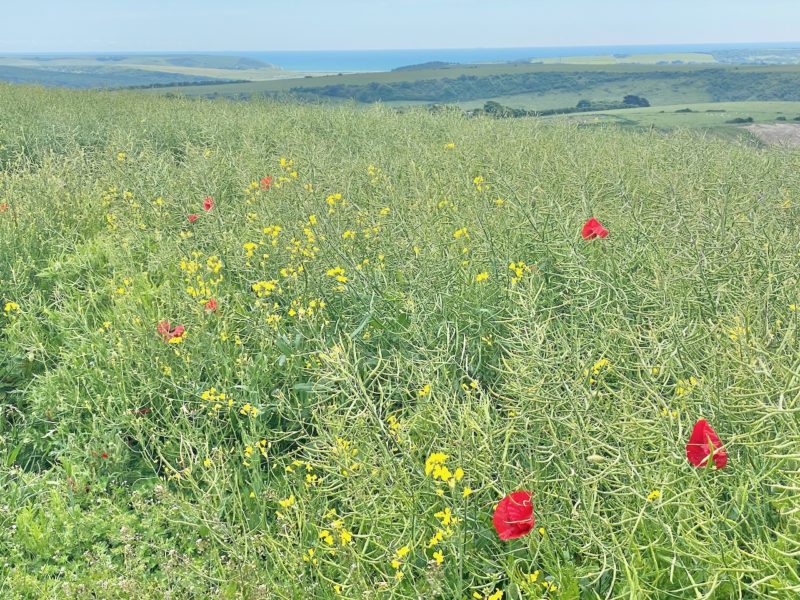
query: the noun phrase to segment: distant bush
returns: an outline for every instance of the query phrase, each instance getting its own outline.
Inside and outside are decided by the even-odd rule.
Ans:
[[[630,106],[643,107],[649,107],[650,105],[649,101],[646,98],[635,95],[626,95],[623,99],[623,103]]]
[[[785,121],[788,119],[784,116],[778,116],[776,119],[776,121]]]
[[[590,112],[631,108],[642,105],[635,105],[624,102],[614,101],[593,101],[585,99],[581,99],[575,107],[571,107],[548,109],[539,111],[516,108],[505,106],[495,101],[487,101],[482,108],[467,111],[469,115],[476,116],[480,114],[484,114],[499,118],[515,118],[529,116],[548,116],[562,114],[568,114],[584,112]],[[640,99],[646,101],[646,99]]]
[[[744,117],[746,118],[738,117],[740,118],[735,118],[725,121],[725,123],[732,124],[740,124],[753,123],[754,121],[755,120],[751,117]]]
[[[689,108],[682,108],[684,109],[680,109],[673,111],[676,113],[691,113],[696,112]]]

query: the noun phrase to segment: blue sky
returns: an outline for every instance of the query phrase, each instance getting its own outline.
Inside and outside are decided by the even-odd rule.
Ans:
[[[92,51],[311,50],[332,49],[508,47],[641,44],[797,41],[800,36],[800,0],[672,0],[668,1],[612,0],[219,0],[2,0],[0,27],[0,52]]]

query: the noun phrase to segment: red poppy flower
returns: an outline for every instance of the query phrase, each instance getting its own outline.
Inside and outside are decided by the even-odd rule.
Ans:
[[[705,467],[708,463],[709,457],[712,457],[716,468],[721,469],[725,467],[727,463],[727,453],[720,439],[714,430],[704,419],[700,419],[695,424],[691,435],[686,447],[686,454],[689,461],[696,467]]]
[[[214,206],[214,201],[212,197],[211,196],[207,196],[204,200],[203,205],[203,209],[207,212],[212,210]]]
[[[204,306],[206,311],[213,312],[217,310],[218,305],[215,299],[212,298],[207,301]]]
[[[198,215],[193,213],[193,214],[188,215],[187,219],[190,223],[194,223],[199,218]]]
[[[531,532],[535,524],[531,494],[527,491],[516,491],[506,496],[498,503],[493,516],[493,524],[501,540],[507,540],[519,538]]]
[[[267,177],[263,177],[260,181],[260,185],[261,189],[266,191],[270,189],[272,184],[272,180],[273,180],[272,176],[265,176]]]
[[[108,459],[108,453],[104,452],[101,454],[101,458],[104,459]]]
[[[593,239],[597,237],[604,238],[608,236],[609,232],[596,218],[592,217],[584,224],[582,231],[582,237],[585,239]]]
[[[9,204],[7,203],[1,203],[0,206],[0,213],[2,213],[8,210],[9,208]]]
[[[178,325],[172,328],[170,322],[165,320],[159,323],[156,329],[157,333],[163,337],[164,341],[168,341],[172,339],[181,337],[185,332],[185,326],[181,325]]]

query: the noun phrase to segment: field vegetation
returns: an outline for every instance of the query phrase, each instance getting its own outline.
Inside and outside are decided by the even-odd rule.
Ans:
[[[722,102],[716,103],[682,104],[642,108],[628,108],[624,110],[605,110],[576,115],[575,119],[584,124],[596,124],[601,123],[605,126],[612,123],[629,128],[647,128],[654,127],[661,130],[694,129],[710,132],[727,137],[739,137],[746,131],[736,126],[736,122],[766,124],[783,123],[800,126],[800,102]]]
[[[396,111],[390,108],[194,100],[131,92],[72,92],[0,85],[0,563],[2,598],[466,598],[478,600],[640,598],[795,598],[800,592],[800,343],[800,234],[800,153],[731,143],[682,131],[668,135],[553,119],[466,118],[461,111]],[[524,490],[532,494],[535,523],[526,535],[502,542],[493,525],[493,510],[507,494]],[[696,467],[687,460],[687,440],[700,417],[713,426],[727,454],[726,468]],[[599,219],[609,236],[585,240],[580,231],[590,216]]]

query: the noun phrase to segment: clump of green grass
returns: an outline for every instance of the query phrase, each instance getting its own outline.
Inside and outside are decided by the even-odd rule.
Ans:
[[[0,555],[0,587],[6,597],[364,597],[523,598],[792,596],[797,591],[798,381],[798,154],[778,149],[761,150],[688,134],[637,133],[558,122],[469,120],[455,114],[260,103],[201,102],[131,94],[73,93],[3,86],[0,131],[0,212],[0,302],[17,306],[0,314]],[[500,543],[491,525],[492,508],[503,495],[519,488],[533,492],[538,529],[523,539]],[[705,416],[728,446],[729,467],[720,471],[691,468],[683,452],[693,423]],[[597,216],[612,233],[605,240],[582,241],[579,228],[589,216]],[[164,319],[187,332],[171,344],[155,331]],[[449,469],[444,478],[425,468],[432,456]]]

